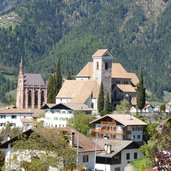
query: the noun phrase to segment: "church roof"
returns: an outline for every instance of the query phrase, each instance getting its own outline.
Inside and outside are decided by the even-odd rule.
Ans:
[[[93,57],[100,57],[104,56],[108,53],[108,49],[100,49],[96,51],[92,56]]]
[[[123,92],[128,92],[133,93],[131,92],[136,92],[135,88],[131,85],[127,84],[116,84],[117,87]]]
[[[123,66],[119,63],[112,63],[112,78],[126,78],[131,79],[132,83],[135,85],[137,84],[138,80],[138,79],[135,73],[130,73],[125,70]],[[88,62],[83,68],[76,76],[77,77],[88,77],[92,78],[93,70],[93,62]]]
[[[139,80],[136,74],[134,73],[128,73],[131,78],[131,81],[135,87],[138,83],[139,81]]]
[[[24,85],[29,86],[46,86],[46,83],[43,78],[41,74],[37,74],[27,73],[28,74],[24,74]]]
[[[65,80],[65,81],[62,87],[57,96],[57,98],[66,98],[71,99],[70,103],[85,103],[89,96],[92,96],[94,98],[98,98],[99,90],[99,86],[96,81],[92,80]]]

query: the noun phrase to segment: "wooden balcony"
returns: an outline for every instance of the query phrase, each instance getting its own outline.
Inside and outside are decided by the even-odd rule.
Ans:
[[[101,121],[100,125],[101,123],[101,125],[112,126],[116,126],[116,122],[113,122]]]
[[[104,133],[109,134],[119,134],[123,135],[125,133],[122,131],[113,130],[101,129],[92,129],[92,133],[95,133],[106,134]]]

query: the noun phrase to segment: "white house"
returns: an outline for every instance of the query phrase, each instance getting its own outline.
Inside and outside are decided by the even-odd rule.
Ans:
[[[92,140],[83,135],[74,129],[70,128],[66,127],[68,128],[56,128],[56,131],[67,131],[71,137],[70,140],[70,144],[77,153],[78,154],[77,159],[77,164],[82,166],[87,169],[94,169],[95,165],[95,161],[96,153],[97,153],[103,150],[103,148],[99,146]],[[25,161],[31,162],[30,161],[31,155],[29,158],[28,156],[27,149],[24,149],[22,153],[18,153],[12,149],[12,143],[19,139],[17,138],[19,137],[15,137],[0,145],[0,149],[6,149],[5,164],[7,167],[10,164],[12,170],[20,167],[20,163],[21,159]],[[23,132],[24,135],[29,136],[34,132],[34,129],[30,129],[25,132]],[[11,159],[14,154],[16,159],[12,164],[10,159]],[[18,161],[19,158],[20,161]],[[49,169],[49,170],[53,171],[50,169]],[[49,128],[44,128],[47,129]]]
[[[30,129],[32,127],[33,123],[33,112],[29,110],[22,109],[10,108],[6,108],[4,109],[0,109],[0,130],[5,127],[8,123],[13,127],[18,127],[24,130]]]
[[[101,152],[97,153],[96,162],[95,168],[99,171],[124,171],[125,167],[132,161],[143,157],[143,154],[139,151],[139,147],[140,147],[136,142],[125,140],[114,140],[104,139],[98,140],[100,139],[96,140],[96,141],[99,146],[104,147],[105,150]]]
[[[148,104],[146,105],[145,106],[142,111],[142,112],[147,113],[153,113],[154,111],[154,107],[152,105]]]
[[[61,103],[59,104],[47,104],[43,105],[42,109],[46,110],[45,111],[45,118],[43,118],[45,128],[46,127],[66,127],[67,125],[68,120],[72,118],[74,115],[74,111],[83,111],[87,114],[91,113],[92,111],[92,109],[88,108],[89,107],[83,104],[79,104],[65,103]]]

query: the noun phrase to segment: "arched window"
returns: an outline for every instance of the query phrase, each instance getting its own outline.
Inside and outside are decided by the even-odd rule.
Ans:
[[[28,108],[31,108],[32,106],[32,91],[30,89],[28,92]]]
[[[96,70],[99,70],[99,62],[97,62],[96,65]]]
[[[35,108],[38,108],[38,91],[36,90],[34,94],[34,102]]]
[[[45,97],[44,96],[44,91],[42,91],[41,94],[41,107],[43,105]]]
[[[105,70],[108,70],[108,63],[105,63]]]

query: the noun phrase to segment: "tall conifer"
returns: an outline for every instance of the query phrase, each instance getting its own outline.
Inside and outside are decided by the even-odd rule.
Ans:
[[[55,76],[55,97],[57,95],[62,86],[62,80],[61,67],[60,59],[59,58],[56,71]]]
[[[139,78],[139,82],[137,86],[137,107],[141,110],[144,108],[146,100],[146,96],[145,92],[144,83],[143,74],[143,70],[141,69]]]
[[[109,98],[109,94],[107,92],[107,96],[105,100],[105,109],[104,110],[105,114],[109,114],[111,111],[111,106]]]
[[[47,88],[47,102],[50,103],[54,103],[55,102],[54,95],[54,78],[52,74],[49,78]]]
[[[104,94],[103,83],[101,83],[100,88],[100,90],[98,98],[98,111],[99,113],[104,110]]]

